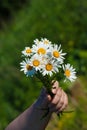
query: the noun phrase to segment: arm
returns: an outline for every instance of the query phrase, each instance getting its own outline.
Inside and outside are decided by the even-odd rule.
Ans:
[[[32,105],[20,115],[12,122],[9,124],[5,130],[45,130],[46,127],[50,119],[53,112],[56,112],[57,114],[64,109],[66,108],[64,107],[66,107],[68,103],[68,99],[66,94],[64,92],[59,86],[58,88],[58,82],[55,82],[53,86],[53,87],[52,91],[55,95],[52,100],[51,96],[45,91],[47,90],[43,89],[40,96],[34,104]],[[41,110],[41,108],[47,108],[48,106],[50,111],[49,113],[45,118],[41,119],[43,115],[44,115],[46,111],[45,110]]]

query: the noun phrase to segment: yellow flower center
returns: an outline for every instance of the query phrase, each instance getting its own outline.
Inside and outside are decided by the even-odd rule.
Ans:
[[[40,61],[38,60],[34,60],[33,63],[33,65],[37,67],[38,66],[40,65]]]
[[[68,77],[70,77],[71,73],[70,74],[70,70],[66,69],[68,70],[65,70],[65,75]]]
[[[43,48],[39,48],[38,50],[38,54],[45,54],[46,52],[47,51]]]
[[[54,57],[59,58],[60,57],[60,53],[58,51],[54,51],[53,54]]]
[[[28,70],[32,70],[33,67],[28,64],[26,66],[27,71]]]
[[[53,67],[52,64],[51,65],[50,63],[46,65],[46,69],[47,71],[51,71]]]
[[[26,49],[26,53],[28,53],[28,54],[32,52],[32,50],[30,49]]]

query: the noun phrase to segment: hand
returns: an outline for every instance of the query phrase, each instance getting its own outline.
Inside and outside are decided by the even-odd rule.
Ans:
[[[59,83],[56,81],[55,81],[52,87],[52,90],[51,90],[54,95],[52,98],[47,92],[45,88],[42,89],[40,96],[36,103],[38,108],[48,108],[49,107],[50,114],[51,113],[56,112],[57,114],[62,111],[67,107],[68,103],[68,99],[67,95],[61,88],[60,86],[59,88]]]
[[[52,98],[48,106],[51,112],[56,112],[57,114],[62,111],[67,107],[68,103],[68,99],[67,95],[63,90],[60,86],[59,88],[59,83],[56,81],[52,87],[52,92],[54,95],[53,100]]]

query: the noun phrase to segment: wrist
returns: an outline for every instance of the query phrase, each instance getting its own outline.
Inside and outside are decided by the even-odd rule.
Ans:
[[[48,108],[48,104],[44,103],[42,99],[41,98],[40,96],[34,103],[35,110],[36,109],[41,109],[39,110],[46,109]]]

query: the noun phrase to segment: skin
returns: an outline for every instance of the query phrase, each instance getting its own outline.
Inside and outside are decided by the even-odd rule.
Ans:
[[[51,97],[47,92],[45,88],[43,88],[39,97],[35,103],[33,104],[26,110],[14,120],[9,124],[5,130],[45,130],[46,127],[50,119],[53,112],[55,112],[57,114],[62,111],[67,107],[68,103],[68,98],[65,92],[59,87],[59,84],[56,80],[52,87],[52,90],[51,90],[54,95],[54,97]],[[41,110],[44,108],[48,108],[49,106],[49,112],[47,116],[43,118],[42,117],[46,112],[46,110]]]

